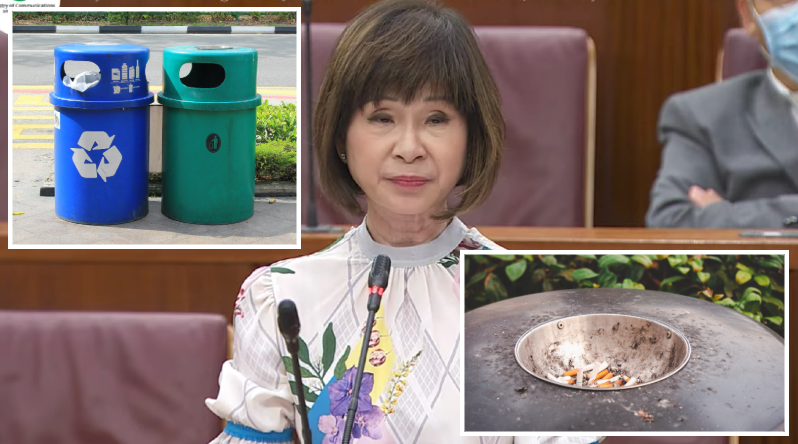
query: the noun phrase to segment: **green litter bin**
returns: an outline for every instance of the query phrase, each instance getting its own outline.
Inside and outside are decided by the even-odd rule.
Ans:
[[[166,48],[163,53],[163,91],[158,93],[158,101],[163,105],[162,160],[162,213],[169,218],[183,222],[202,224],[228,224],[242,221],[252,217],[254,210],[256,109],[261,103],[261,96],[256,93],[257,50],[248,48],[224,46],[181,46]],[[181,77],[181,71],[189,72]]]

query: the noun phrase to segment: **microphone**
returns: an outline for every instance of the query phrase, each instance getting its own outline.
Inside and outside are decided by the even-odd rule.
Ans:
[[[357,411],[359,392],[363,376],[365,363],[367,355],[371,329],[376,313],[379,309],[382,296],[387,286],[388,282],[391,264],[390,257],[383,255],[378,255],[372,264],[372,268],[368,278],[369,296],[367,306],[369,310],[358,365],[351,398],[349,405],[344,429],[343,444],[349,444],[355,416]]]
[[[309,166],[308,171],[302,174],[308,174],[308,191],[307,224],[301,227],[302,233],[326,233],[339,232],[343,231],[341,228],[324,225],[318,225],[317,214],[317,207],[315,197],[315,191],[314,160],[312,152],[313,147],[312,132],[312,83],[310,31],[312,0],[303,0],[302,5],[302,12],[305,18],[305,52],[306,56],[305,65],[305,84],[303,90],[304,107],[303,114],[308,116],[306,120],[307,133],[307,144],[310,149],[307,163]]]
[[[280,331],[286,342],[287,348],[292,359],[293,369],[292,373],[296,381],[296,387],[299,404],[298,408],[301,418],[303,431],[303,442],[307,444],[312,444],[311,433],[306,408],[304,393],[305,387],[302,381],[299,359],[298,358],[300,325],[297,310],[294,302],[287,299],[280,302],[278,306],[278,326]]]

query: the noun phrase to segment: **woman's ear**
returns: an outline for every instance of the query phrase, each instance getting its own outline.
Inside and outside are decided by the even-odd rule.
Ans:
[[[737,7],[739,15],[741,20],[741,24],[748,34],[754,36],[759,37],[759,29],[756,21],[753,15],[753,11],[751,9],[751,5],[748,0],[737,0]]]

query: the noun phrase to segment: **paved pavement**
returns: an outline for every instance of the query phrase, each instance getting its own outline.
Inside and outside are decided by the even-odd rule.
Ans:
[[[49,104],[48,95],[52,90],[52,49],[59,44],[96,41],[98,37],[107,42],[123,41],[148,46],[151,50],[151,58],[146,70],[152,92],[161,90],[161,54],[164,47],[193,44],[225,44],[254,47],[259,51],[258,92],[272,104],[284,102],[296,103],[296,35],[214,36],[190,35],[186,36],[132,35],[19,35],[13,35],[12,142],[12,212],[25,212],[11,218],[10,236],[14,245],[41,244],[97,245],[124,244],[165,244],[174,245],[197,244],[271,244],[293,246],[297,245],[297,203],[295,198],[276,197],[276,203],[269,204],[270,197],[256,198],[255,215],[250,220],[231,225],[209,226],[180,223],[167,218],[160,212],[160,198],[150,198],[149,215],[139,221],[115,226],[87,226],[64,221],[56,216],[54,197],[39,197],[40,186],[53,186],[53,107]]]
[[[269,198],[256,198],[254,216],[247,221],[228,225],[199,225],[183,223],[169,219],[161,213],[161,198],[149,198],[149,214],[140,220],[124,224],[107,226],[82,225],[62,220],[55,213],[55,202],[53,198],[35,198],[25,191],[15,183],[14,211],[25,211],[23,215],[13,216],[10,235],[13,245],[116,245],[120,244],[143,245],[175,245],[198,244],[210,245],[263,244],[291,246],[297,246],[297,206],[295,198],[275,198],[275,203],[269,204]],[[37,194],[39,187],[33,187]]]
[[[151,85],[162,85],[162,56],[164,48],[173,46],[196,45],[224,45],[250,47],[258,51],[257,85],[265,87],[297,87],[297,35],[203,35],[199,34],[179,35],[106,34],[98,35],[57,34],[13,34],[13,85],[50,85],[53,81],[53,49],[62,44],[99,42],[112,43],[129,43],[144,46],[150,49],[150,59],[145,70],[147,78]],[[76,64],[79,68],[84,65]]]

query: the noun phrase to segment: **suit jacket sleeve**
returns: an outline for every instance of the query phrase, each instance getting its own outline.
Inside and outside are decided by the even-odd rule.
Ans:
[[[798,195],[784,195],[776,197],[737,202],[724,201],[701,208],[689,201],[688,191],[691,186],[697,185],[705,189],[713,189],[723,197],[725,190],[722,174],[718,167],[707,129],[702,126],[682,97],[676,96],[668,100],[663,107],[658,128],[659,139],[663,146],[662,165],[651,191],[651,201],[646,217],[646,226],[666,228],[676,227],[687,228],[782,228],[784,218],[798,214]]]

